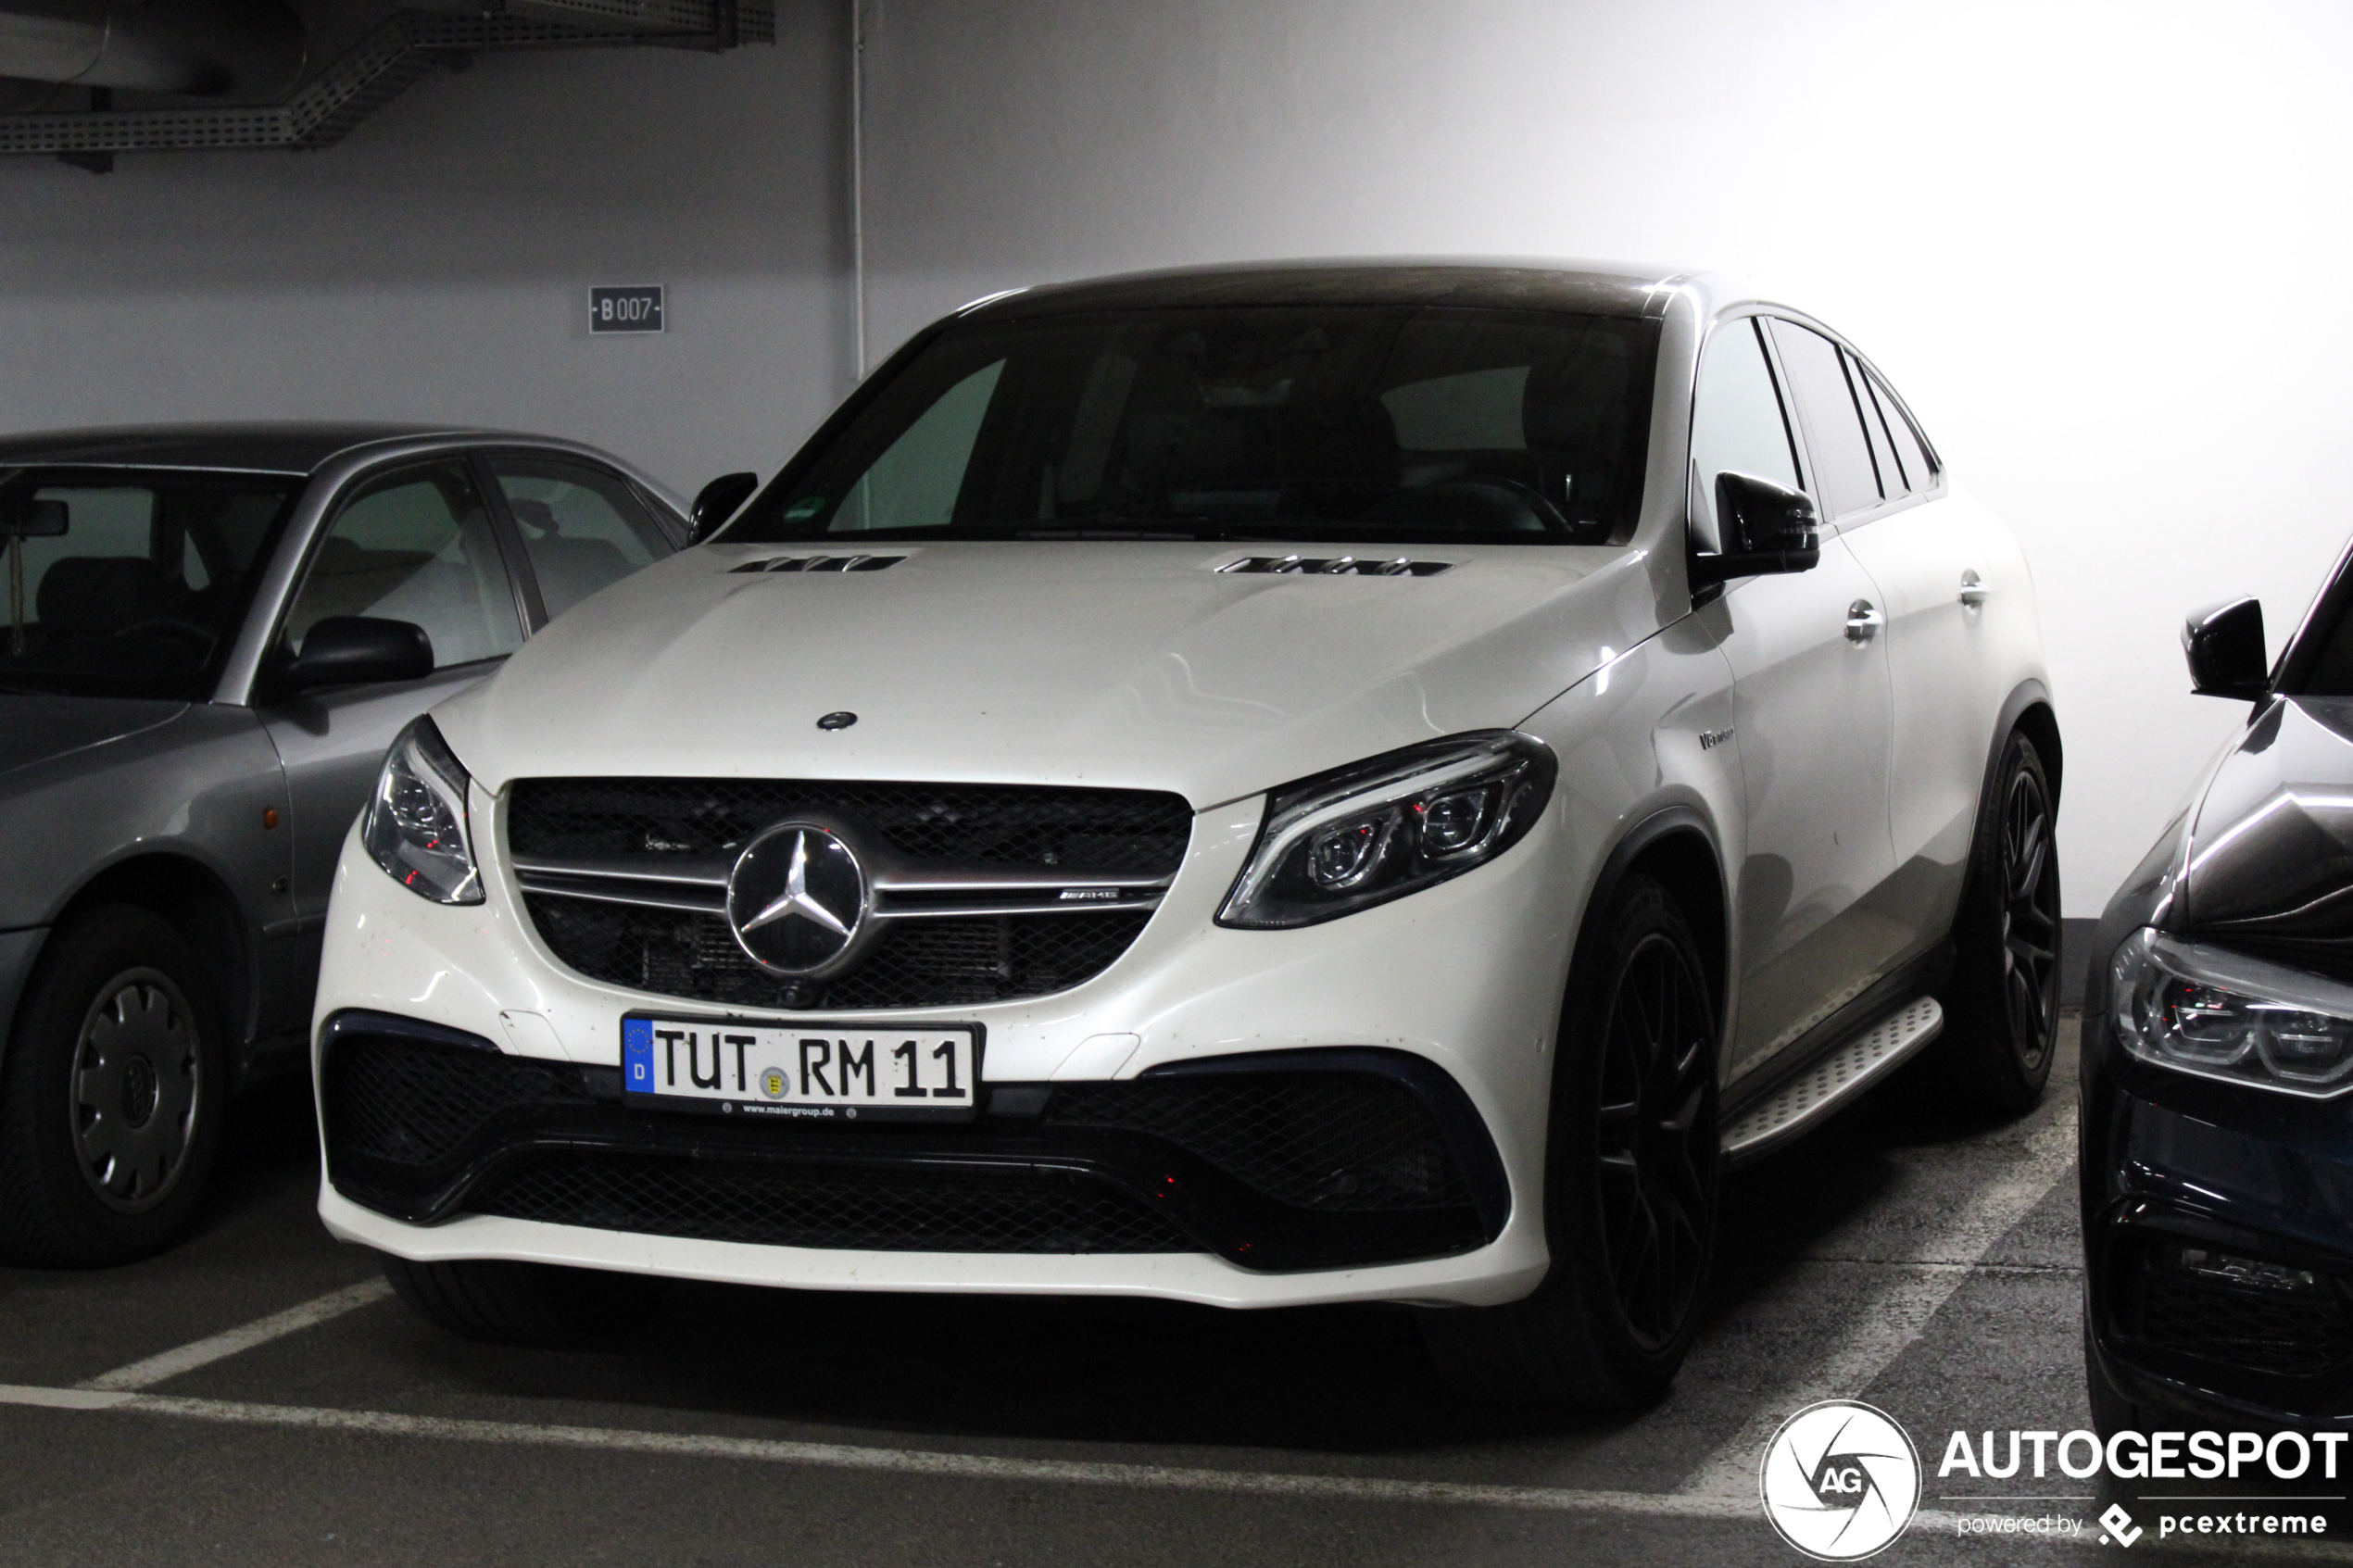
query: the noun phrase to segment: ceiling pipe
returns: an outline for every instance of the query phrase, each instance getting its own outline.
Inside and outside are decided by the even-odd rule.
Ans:
[[[265,100],[281,96],[299,79],[307,63],[304,23],[283,0],[0,0],[0,76],[49,83],[215,98]]]

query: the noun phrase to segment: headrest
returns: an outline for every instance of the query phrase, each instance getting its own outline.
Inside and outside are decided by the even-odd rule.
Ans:
[[[534,499],[510,497],[509,501],[510,509],[518,523],[524,528],[538,533],[552,535],[560,532],[559,519],[548,503]]]
[[[40,622],[52,632],[108,633],[132,622],[164,613],[172,599],[171,586],[153,561],[140,557],[67,557],[52,562],[39,583],[36,607]]]

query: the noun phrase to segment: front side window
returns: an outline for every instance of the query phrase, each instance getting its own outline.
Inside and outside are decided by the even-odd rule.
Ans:
[[[503,656],[519,646],[523,637],[512,590],[487,515],[461,461],[447,461],[401,470],[363,482],[344,504],[322,539],[284,627],[285,640],[296,651],[312,625],[330,616],[359,616],[409,621],[425,629],[438,669]]]
[[[673,544],[622,478],[589,465],[525,453],[493,452],[486,459],[522,541],[547,616],[551,619],[585,598],[669,553]]]
[[[1774,341],[1803,412],[1818,487],[1818,501],[1826,519],[1833,520],[1878,504],[1882,498],[1873,455],[1839,346],[1826,337],[1790,321],[1776,320],[1770,324]]]
[[[950,327],[900,370],[849,424],[803,455],[725,536],[761,542],[816,536],[1182,537],[1400,542],[1610,543],[1629,536],[1640,506],[1657,325],[1643,320],[1461,308],[1287,307],[1099,313]]]
[[[1728,322],[1710,338],[1694,392],[1691,449],[1691,524],[1697,547],[1713,552],[1723,547],[1715,513],[1716,484],[1719,474],[1730,471],[1765,479],[1793,490],[1801,488],[1793,439],[1772,371],[1758,335],[1758,322],[1753,318]]]
[[[0,471],[0,516],[20,521],[31,535],[0,548],[0,572],[13,581],[0,634],[0,689],[189,700],[208,696],[301,480],[292,477],[117,469]]]

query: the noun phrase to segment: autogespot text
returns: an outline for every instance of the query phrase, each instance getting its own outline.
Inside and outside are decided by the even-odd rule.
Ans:
[[[2341,1449],[2350,1435],[2343,1432],[2260,1434],[2249,1432],[2117,1431],[2106,1442],[2088,1429],[2069,1432],[2012,1430],[2003,1435],[1986,1430],[1973,1445],[1970,1433],[1953,1431],[1937,1474],[1997,1479],[2016,1477],[2028,1463],[2032,1477],[2047,1477],[2053,1465],[2069,1478],[2080,1480],[2104,1474],[2120,1480],[2233,1479],[2262,1473],[2278,1481],[2337,1478]]]

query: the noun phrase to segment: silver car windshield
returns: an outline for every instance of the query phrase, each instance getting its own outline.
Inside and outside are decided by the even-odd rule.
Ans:
[[[1193,537],[1312,541],[1606,544],[1629,537],[1641,500],[1657,325],[1644,320],[1459,307],[1190,307],[952,326],[928,343],[789,467],[725,536],[744,542],[811,537]]]
[[[0,627],[0,689],[91,696],[198,699],[207,696],[248,602],[258,575],[302,481],[296,477],[128,469],[0,470],[0,570],[6,577],[6,625]]]

